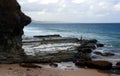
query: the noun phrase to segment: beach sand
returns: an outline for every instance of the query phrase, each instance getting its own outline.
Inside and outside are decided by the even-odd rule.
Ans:
[[[84,69],[70,70],[65,70],[52,68],[48,68],[44,66],[40,65],[43,67],[41,68],[25,68],[18,65],[20,64],[0,64],[0,76],[120,76],[120,75],[110,74],[112,75],[110,75],[106,73],[102,73],[97,71],[98,70],[92,69]]]

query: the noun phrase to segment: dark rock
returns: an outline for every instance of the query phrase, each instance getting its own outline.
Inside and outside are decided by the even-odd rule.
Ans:
[[[101,52],[97,51],[95,51],[94,54],[103,56],[103,54]]]
[[[76,53],[75,52],[71,52],[65,51],[64,52],[52,53],[46,54],[48,55],[43,55],[43,56],[38,54],[37,56],[28,56],[28,59],[27,59],[23,62],[28,63],[45,63],[58,62],[62,62],[75,61],[76,58],[75,57]]]
[[[18,65],[22,66],[20,67],[29,68],[41,68],[43,67],[30,63],[22,63]]]
[[[117,62],[116,65],[120,65],[120,62]]]
[[[104,56],[114,56],[115,54],[110,52],[106,52],[102,53],[98,51],[94,52],[94,54]]]
[[[87,64],[88,69],[89,68],[93,68],[98,69],[108,70],[112,68],[112,63],[111,63],[107,61],[90,61],[92,62],[88,61]]]
[[[96,49],[96,47],[94,43],[90,43],[86,44],[80,44],[82,45],[77,48],[78,51],[81,51],[81,49],[88,48],[92,50],[92,49]]]
[[[75,57],[76,57],[76,60],[89,61],[91,61],[91,57],[90,54],[94,48],[95,50],[96,48],[96,46],[97,40],[82,40],[82,42],[80,46],[76,48],[78,49],[76,49],[78,52]]]
[[[86,65],[85,61],[76,61],[75,64],[76,66],[81,67],[85,67]]]
[[[115,54],[110,52],[107,52],[103,53],[103,56],[114,56]]]
[[[90,39],[92,40],[88,40],[87,43],[92,43],[96,44],[97,42],[97,40],[95,39]]]
[[[104,44],[99,43],[98,42],[97,47],[104,47]]]
[[[54,63],[53,63],[48,64],[52,67],[58,67],[58,64]]]
[[[89,68],[99,69],[103,70],[107,70],[112,69],[112,63],[105,61],[79,61],[74,64],[77,66],[85,66]]]
[[[45,35],[41,36],[43,35],[37,36],[33,36],[36,38],[46,38],[57,37],[62,37],[58,34],[54,34],[56,35]]]
[[[87,48],[96,49],[96,45],[93,43],[88,43],[85,47]]]
[[[23,30],[24,26],[25,26],[31,22],[31,19],[23,13],[21,12],[21,8],[17,2],[16,0],[0,0],[0,42],[1,40],[0,45],[0,63],[9,63],[22,62],[25,57],[25,54],[23,49],[22,48],[22,37],[21,37],[23,33]]]
[[[84,53],[91,53],[92,52],[91,48],[84,48],[80,50]]]
[[[26,71],[31,71],[31,69],[27,68]]]
[[[14,70],[12,68],[8,68],[8,70]]]
[[[117,66],[113,66],[112,69],[115,70],[120,70],[120,65],[115,65]]]
[[[90,54],[87,54],[82,52],[78,52],[75,56],[76,60],[85,61],[91,61],[92,60]]]
[[[61,43],[75,43],[79,41],[79,39],[78,38],[64,37],[53,37],[55,38],[50,37],[46,38],[48,37],[44,38],[39,39],[41,38],[36,39],[34,38],[27,40],[23,40],[23,44],[27,44],[28,43],[29,44],[38,42],[42,44],[48,44]]]

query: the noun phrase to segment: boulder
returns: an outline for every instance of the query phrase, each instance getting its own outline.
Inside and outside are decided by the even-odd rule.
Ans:
[[[76,66],[81,67],[85,67],[86,65],[85,61],[76,61],[75,64]]]
[[[107,70],[112,69],[112,63],[111,63],[107,61],[78,61],[74,64],[77,66],[85,66],[89,68],[99,69],[103,70]]]
[[[1,40],[0,45],[0,63],[11,63],[22,62],[24,60],[26,55],[25,54],[23,49],[22,48],[22,40],[23,30],[24,26],[25,26],[31,22],[31,19],[23,13],[22,13],[20,5],[18,4],[16,0],[0,0],[0,42]]]

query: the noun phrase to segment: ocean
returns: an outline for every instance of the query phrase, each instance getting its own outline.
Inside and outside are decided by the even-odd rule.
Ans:
[[[25,27],[24,30],[24,36],[29,37],[31,37],[35,35],[46,35],[59,34],[64,37],[75,37],[80,38],[81,36],[85,39],[97,39],[100,43],[104,43],[105,45],[105,47],[103,48],[99,48],[96,50],[103,51],[110,51],[116,53],[118,55],[120,55],[120,23],[57,23],[59,24],[55,23],[51,23],[47,24],[49,23],[44,24],[38,23],[31,23],[31,24]]]

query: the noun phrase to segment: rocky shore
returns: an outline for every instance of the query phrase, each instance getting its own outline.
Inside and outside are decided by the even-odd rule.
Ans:
[[[31,47],[34,52],[36,51],[36,53],[34,54],[28,55],[28,59],[24,62],[29,63],[46,63],[51,65],[49,66],[53,66],[57,67],[59,65],[55,63],[66,62],[72,62],[78,67],[84,68],[88,67],[86,68],[91,68],[103,70],[117,70],[116,73],[119,73],[119,65],[117,65],[118,63],[117,64],[113,66],[113,63],[109,62],[111,61],[101,60],[94,60],[94,56],[93,58],[92,53],[97,54],[95,55],[108,56],[113,56],[116,54],[109,52],[104,52],[106,53],[92,51],[98,48],[100,48],[104,47],[104,44],[100,43],[95,39],[88,40],[84,39],[73,38],[63,37],[59,35],[47,35],[45,36],[36,36],[32,38],[25,40],[23,40],[23,47],[25,50],[27,54],[27,50],[30,51],[29,49],[30,49]],[[71,43],[72,45],[67,47],[67,48],[63,50],[61,49],[56,49],[59,47],[63,48],[64,45],[65,46],[67,46],[68,43]],[[54,47],[55,48],[54,51],[49,51],[51,50],[49,49]],[[53,44],[59,44],[56,46],[51,46],[47,44],[55,45]],[[62,46],[61,46],[60,47],[61,43],[65,44]],[[44,50],[45,49],[46,49],[49,48],[48,51]],[[30,48],[28,49],[25,48],[28,47]],[[42,46],[42,49],[40,47]],[[76,44],[78,45],[73,45]],[[40,48],[36,48],[37,47],[38,47]],[[43,46],[41,45],[45,45]],[[43,43],[44,42],[46,43]]]
[[[0,69],[0,75],[2,74],[6,74],[4,71],[10,72],[8,70],[13,70],[11,69],[13,68],[9,68],[6,71],[6,68],[11,64],[19,63],[19,66],[18,65],[13,65],[14,69],[20,66],[30,68],[28,67],[37,68],[39,67],[33,64],[34,63],[45,63],[50,64],[50,66],[58,67],[58,63],[57,65],[56,62],[66,62],[70,61],[72,62],[78,67],[90,68],[106,70],[110,71],[112,73],[120,73],[120,62],[116,62],[116,63],[113,67],[113,65],[111,62],[103,60],[95,61],[93,60],[92,53],[103,56],[111,56],[115,55],[115,54],[108,52],[104,53],[98,52],[94,52],[92,51],[99,47],[104,47],[104,44],[98,43],[99,42],[95,39],[89,40],[74,38],[67,37],[63,37],[59,35],[55,35],[37,36],[32,37],[34,38],[27,39],[23,39],[23,43],[22,40],[23,30],[24,26],[25,26],[31,22],[31,19],[23,13],[22,14],[21,8],[17,2],[16,0],[7,0],[0,0],[0,37],[1,44],[0,42],[0,63],[1,63],[4,65],[1,65],[2,67],[6,67],[4,70],[4,68]],[[25,75],[21,74],[20,76],[31,76],[29,75]],[[5,66],[6,62],[8,64],[7,67]],[[13,72],[11,72],[11,74],[11,76],[13,76]],[[4,76],[9,76],[9,74],[6,75],[1,75]],[[54,70],[49,73],[54,72],[56,72]],[[19,69],[23,72],[22,70],[23,68]],[[65,76],[69,76],[67,75],[62,75]],[[29,69],[26,70],[29,71]],[[76,72],[79,73],[79,72],[80,71]],[[23,49],[22,47],[23,44]]]

